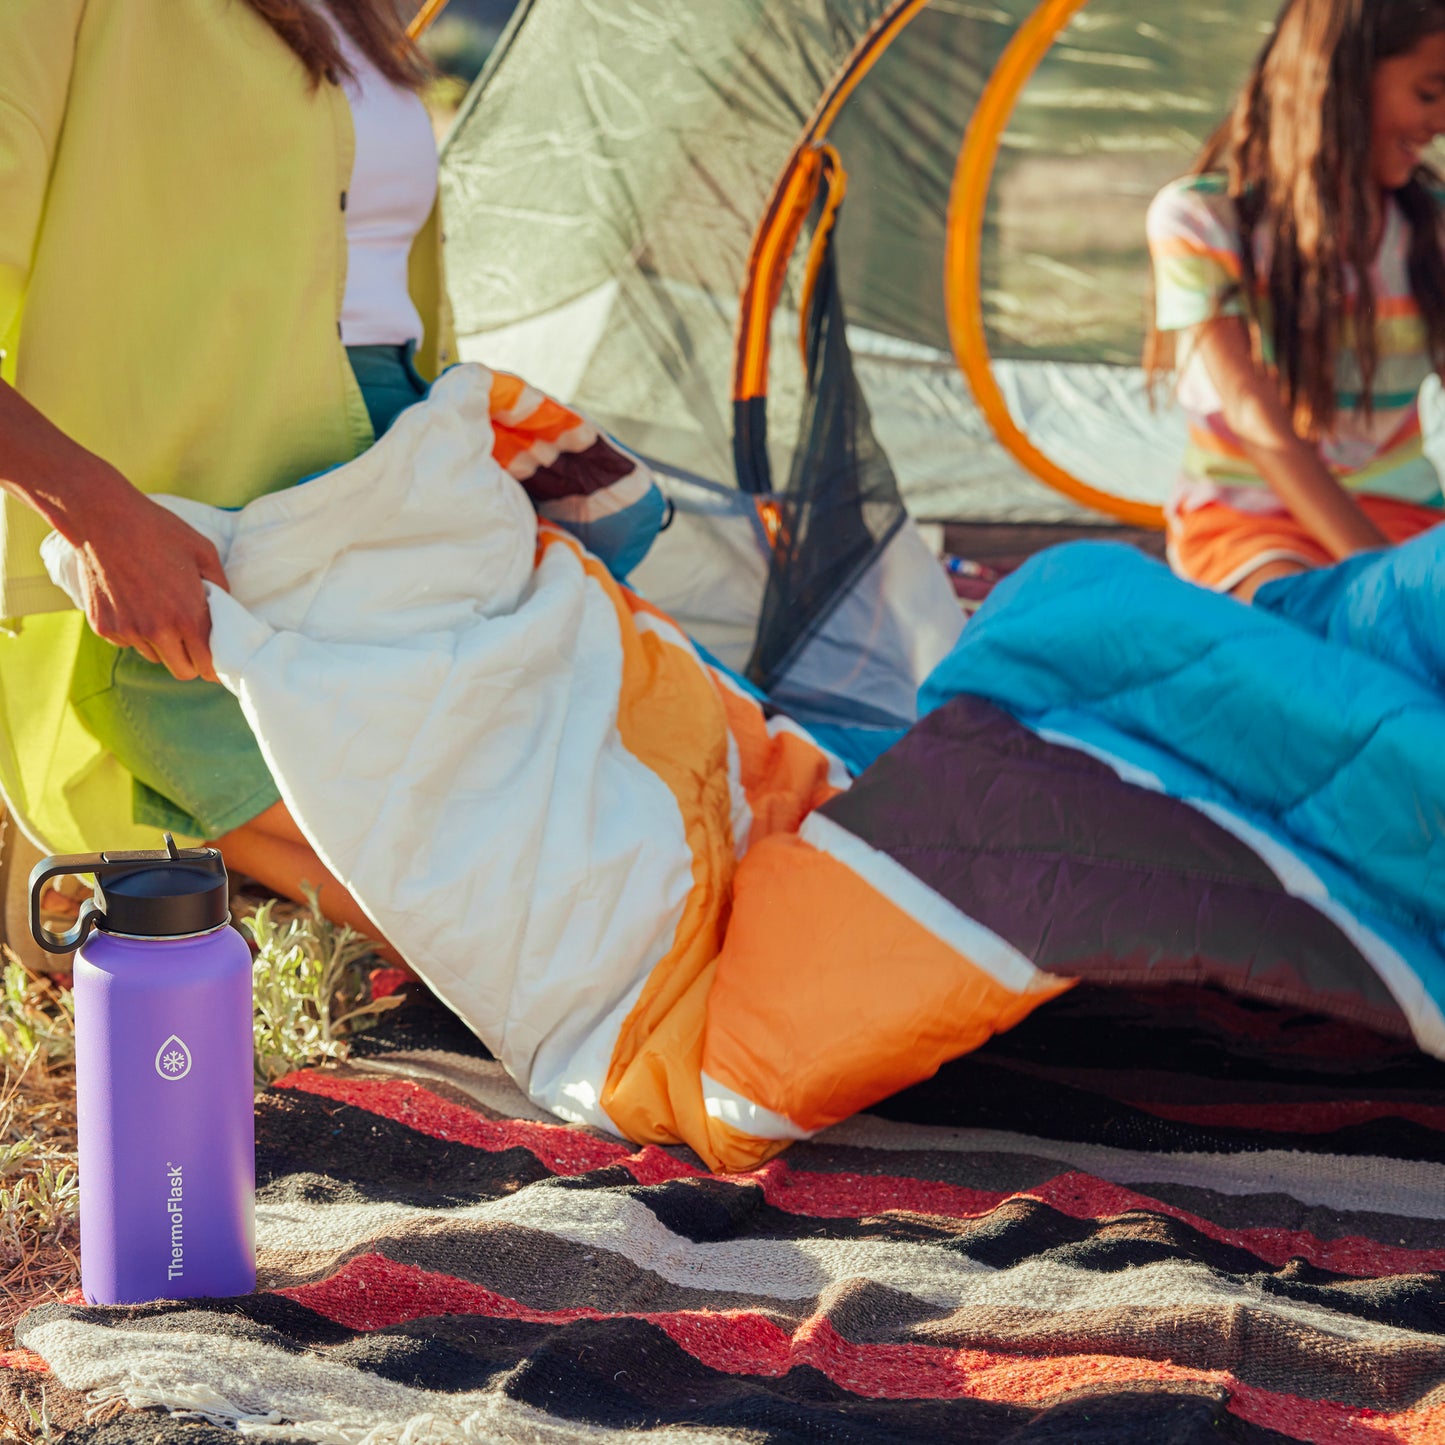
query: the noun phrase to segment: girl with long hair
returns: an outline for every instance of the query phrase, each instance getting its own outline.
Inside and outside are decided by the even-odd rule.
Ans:
[[[297,899],[309,881],[331,918],[369,929],[356,904],[322,865],[289,815],[236,700],[214,680],[204,584],[226,585],[212,544],[144,494],[161,491],[233,508],[359,454],[453,357],[440,268],[435,139],[418,93],[430,70],[407,36],[402,0],[8,0],[0,9],[0,376],[0,482],[7,494],[0,536],[0,780],[12,811],[42,842],[95,849],[147,842],[158,828],[218,842],[228,863]],[[37,544],[53,528],[81,551],[89,599],[84,619],[46,579]]]
[[[1177,369],[1179,399],[1190,420],[1190,442],[1181,478],[1167,513],[1170,561],[1183,576],[1248,599],[1267,581],[1401,541],[1444,519],[1439,479],[1422,448],[1419,394],[1422,382],[1445,369],[1445,257],[1442,252],[1441,188],[1424,151],[1445,128],[1445,0],[1287,0],[1227,121],[1208,142],[1189,176],[1164,188],[1149,210],[1148,235],[1154,268],[1156,316],[1145,358],[1153,377]]]

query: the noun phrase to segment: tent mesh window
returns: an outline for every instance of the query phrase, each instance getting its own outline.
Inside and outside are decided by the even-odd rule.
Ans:
[[[772,689],[830,612],[832,603],[861,577],[902,523],[905,513],[891,465],[873,433],[868,406],[853,370],[833,245],[826,246],[807,320],[807,384],[797,443],[786,488],[770,513],[775,528],[768,585],[748,676],[766,691]]]

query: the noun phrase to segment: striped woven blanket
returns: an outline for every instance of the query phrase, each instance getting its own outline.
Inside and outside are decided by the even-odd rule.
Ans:
[[[422,998],[397,1011],[345,1068],[292,1075],[258,1102],[260,1292],[247,1299],[109,1309],[47,1304],[22,1322],[0,1397],[23,1423],[22,1394],[59,1429],[98,1418],[74,1437],[89,1444],[220,1445],[237,1426],[261,1440],[422,1444],[594,1440],[646,1432],[657,1441],[1007,1441],[1014,1445],[1315,1441],[1368,1445],[1445,1440],[1445,1065],[1360,1027],[1180,985],[1139,992],[1081,986],[921,1084],[745,1175],[708,1175],[686,1148],[634,1147],[597,1132],[560,1125],[531,1104],[466,1031]]]

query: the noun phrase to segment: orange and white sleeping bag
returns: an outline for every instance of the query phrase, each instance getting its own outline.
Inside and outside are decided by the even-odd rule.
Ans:
[[[626,589],[572,537],[539,517],[517,477],[567,496],[566,474],[599,439],[576,415],[475,364],[453,368],[372,449],[345,466],[231,513],[171,498],[165,503],[217,542],[232,591],[210,593],[216,670],[241,701],[286,802],[320,855],[416,971],[486,1043],[533,1099],[564,1119],[601,1126],[640,1142],[686,1142],[715,1168],[744,1168],[933,1070],[1067,986],[949,907],[885,856],[814,810],[848,784],[844,769],[790,721],[774,716],[702,658],[669,618]],[[53,538],[46,553],[60,585],[73,581],[62,542]]]

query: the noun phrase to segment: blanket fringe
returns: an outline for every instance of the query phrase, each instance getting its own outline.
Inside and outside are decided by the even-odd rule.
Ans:
[[[132,1409],[163,1408],[176,1415],[199,1417],[212,1424],[236,1426],[280,1424],[282,1417],[274,1411],[260,1412],[250,1411],[231,1402],[206,1385],[198,1383],[189,1384],[152,1377],[134,1377],[87,1392],[87,1418],[98,1415],[117,1400],[121,1400]]]
[[[254,1440],[271,1442],[304,1441],[311,1445],[500,1445],[568,1445],[585,1440],[596,1441],[599,1432],[595,1428],[550,1419],[526,1405],[503,1397],[461,1417],[425,1412],[401,1420],[351,1424],[328,1420],[289,1421],[276,1411],[258,1412],[236,1404],[205,1385],[134,1376],[87,1393],[88,1416],[98,1415],[119,1399],[133,1409],[162,1408],[179,1418],[200,1418],[214,1425],[229,1427]],[[686,1441],[686,1445],[707,1445],[708,1440],[728,1438],[707,1431],[662,1429],[648,1433],[653,1445]]]
[[[555,1445],[578,1440],[594,1432],[556,1427],[540,1422],[519,1431],[514,1418],[501,1433],[489,1412],[453,1418],[429,1414],[415,1416],[405,1422],[391,1422],[368,1426],[345,1426],[313,1421],[282,1428],[239,1426],[242,1433],[255,1438],[278,1442],[290,1440],[312,1442],[318,1445],[496,1445],[500,1441],[545,1445]]]

